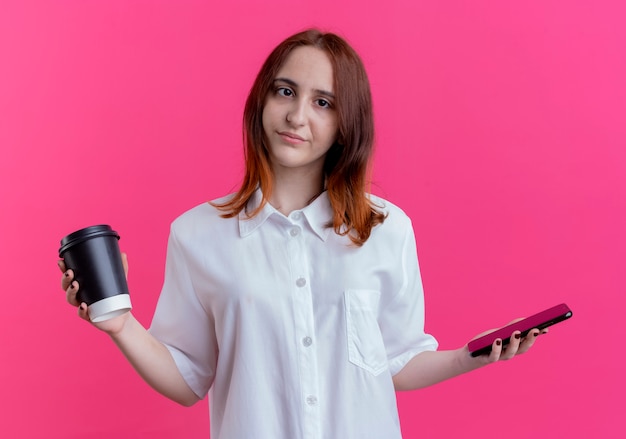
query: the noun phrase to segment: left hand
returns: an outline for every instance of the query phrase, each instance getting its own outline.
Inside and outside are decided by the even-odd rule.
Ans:
[[[474,358],[480,365],[484,365],[504,360],[509,360],[516,356],[527,352],[534,344],[539,335],[547,333],[549,329],[540,330],[536,328],[532,328],[525,337],[521,337],[521,331],[515,331],[511,334],[509,343],[504,347],[501,339],[496,339],[493,344],[491,352]],[[497,328],[484,332],[473,338],[477,338],[497,330]],[[509,323],[510,324],[520,321],[521,319],[516,319]],[[465,347],[467,351],[467,344]]]

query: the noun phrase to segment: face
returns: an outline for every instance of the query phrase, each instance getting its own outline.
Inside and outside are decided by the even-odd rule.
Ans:
[[[266,99],[262,117],[264,131],[267,139],[272,167],[275,173],[297,170],[322,174],[325,155],[337,138],[338,122],[333,87],[333,71],[331,63],[326,53],[314,47],[305,46],[294,49],[287,58],[274,79],[273,86]]]

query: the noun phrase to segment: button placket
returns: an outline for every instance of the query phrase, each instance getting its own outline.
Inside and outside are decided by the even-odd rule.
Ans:
[[[305,244],[307,230],[303,226],[304,216],[297,211],[289,217],[291,223],[286,226],[287,246],[289,255],[293,289],[292,303],[294,315],[294,339],[300,379],[300,389],[304,413],[303,424],[306,438],[318,438],[321,423],[318,398],[319,392],[317,351],[314,347],[314,340],[313,335],[315,331],[313,303],[310,281],[310,273]]]

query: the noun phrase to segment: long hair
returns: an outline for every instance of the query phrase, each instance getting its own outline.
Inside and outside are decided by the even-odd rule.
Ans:
[[[366,71],[359,56],[345,40],[335,34],[309,29],[286,39],[273,50],[262,66],[249,93],[244,110],[243,125],[246,171],[241,187],[230,200],[222,204],[213,204],[225,213],[221,215],[226,218],[237,216],[244,209],[257,188],[261,189],[263,199],[257,209],[247,213],[251,218],[259,213],[271,195],[273,186],[273,175],[262,120],[262,116],[266,98],[271,89],[276,75],[292,51],[297,47],[312,46],[325,52],[330,59],[333,68],[335,101],[338,118],[338,135],[336,141],[327,152],[323,168],[327,192],[333,211],[333,217],[327,226],[332,227],[337,234],[348,235],[354,244],[361,246],[369,237],[374,226],[384,221],[385,217],[370,200],[367,194],[368,175],[374,142],[374,128],[371,93]]]

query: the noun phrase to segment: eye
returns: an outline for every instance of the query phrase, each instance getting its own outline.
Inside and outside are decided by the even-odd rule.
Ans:
[[[331,108],[331,103],[328,101],[324,99],[317,99],[316,102],[317,105],[323,108]]]
[[[294,94],[292,90],[286,87],[279,87],[278,89],[277,87],[276,93],[281,96],[287,97],[291,97]]]

